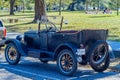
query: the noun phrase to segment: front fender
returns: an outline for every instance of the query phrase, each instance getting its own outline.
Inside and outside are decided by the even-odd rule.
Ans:
[[[55,52],[54,60],[55,58],[56,60],[57,56],[61,50],[65,49],[69,49],[74,53],[78,52],[77,51],[77,47],[73,44],[69,43],[65,43],[58,45],[54,52]]]
[[[19,53],[23,56],[27,56],[27,49],[25,45],[20,41],[16,39],[8,39],[10,40],[6,40],[5,43],[6,44],[13,43],[16,47]]]

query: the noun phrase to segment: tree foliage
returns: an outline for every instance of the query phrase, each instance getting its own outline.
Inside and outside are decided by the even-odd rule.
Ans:
[[[72,11],[77,10],[85,10],[85,9],[87,10],[91,8],[94,8],[99,10],[103,10],[105,8],[114,9],[114,10],[118,9],[120,4],[120,0],[61,0],[62,4],[61,2],[61,9],[64,10],[68,10]],[[7,8],[10,10],[10,14],[14,14],[14,8],[16,5],[19,6],[24,6],[24,9],[31,10],[29,9],[34,9],[34,4],[35,0],[1,0],[0,3],[0,9]],[[54,10],[59,10],[59,6],[60,0],[45,0],[46,2],[47,10],[52,10],[56,9]]]

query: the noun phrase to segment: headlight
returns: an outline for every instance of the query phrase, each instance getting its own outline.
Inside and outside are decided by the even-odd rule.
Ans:
[[[20,41],[22,40],[22,36],[21,35],[17,35],[19,36],[16,36],[16,39]]]

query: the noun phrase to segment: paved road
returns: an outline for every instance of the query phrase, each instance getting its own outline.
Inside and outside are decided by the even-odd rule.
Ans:
[[[119,57],[120,59],[120,42],[114,41],[107,41],[108,45],[109,43],[110,49],[111,50],[113,54],[112,57],[118,58]]]
[[[37,59],[26,57],[28,58],[24,57],[26,58],[23,57],[18,65],[12,66],[14,65],[10,65],[7,63],[6,62],[4,58],[3,52],[0,52],[0,80],[94,80],[92,79],[97,80],[119,80],[120,78],[120,73],[109,71],[108,70],[102,73],[100,73],[94,72],[91,68],[85,67],[87,68],[81,67],[79,67],[77,72],[74,76],[70,77],[64,76],[59,73],[57,69],[56,63],[54,62],[49,62],[48,64],[44,64],[42,63]]]

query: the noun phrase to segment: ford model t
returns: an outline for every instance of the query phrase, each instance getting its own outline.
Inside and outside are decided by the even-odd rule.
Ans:
[[[40,29],[42,28],[40,24],[42,22],[39,22],[38,30],[30,30],[24,33],[23,37],[19,36],[16,37],[16,39],[8,39],[6,42],[5,57],[8,63],[12,65],[16,65],[20,60],[21,56],[27,56],[37,58],[41,60],[41,62],[46,63],[49,61],[56,61],[59,72],[63,74],[64,75],[68,75],[66,76],[72,75],[76,72],[77,68],[77,64],[85,65],[90,64],[90,65],[95,71],[100,72],[101,72],[107,69],[109,65],[110,59],[109,61],[108,46],[106,40],[108,34],[108,30],[102,30],[104,29],[96,30],[87,29],[83,30],[65,30],[63,31],[59,29],[53,24],[48,21],[46,21],[46,29]],[[49,24],[51,25],[48,25]]]

